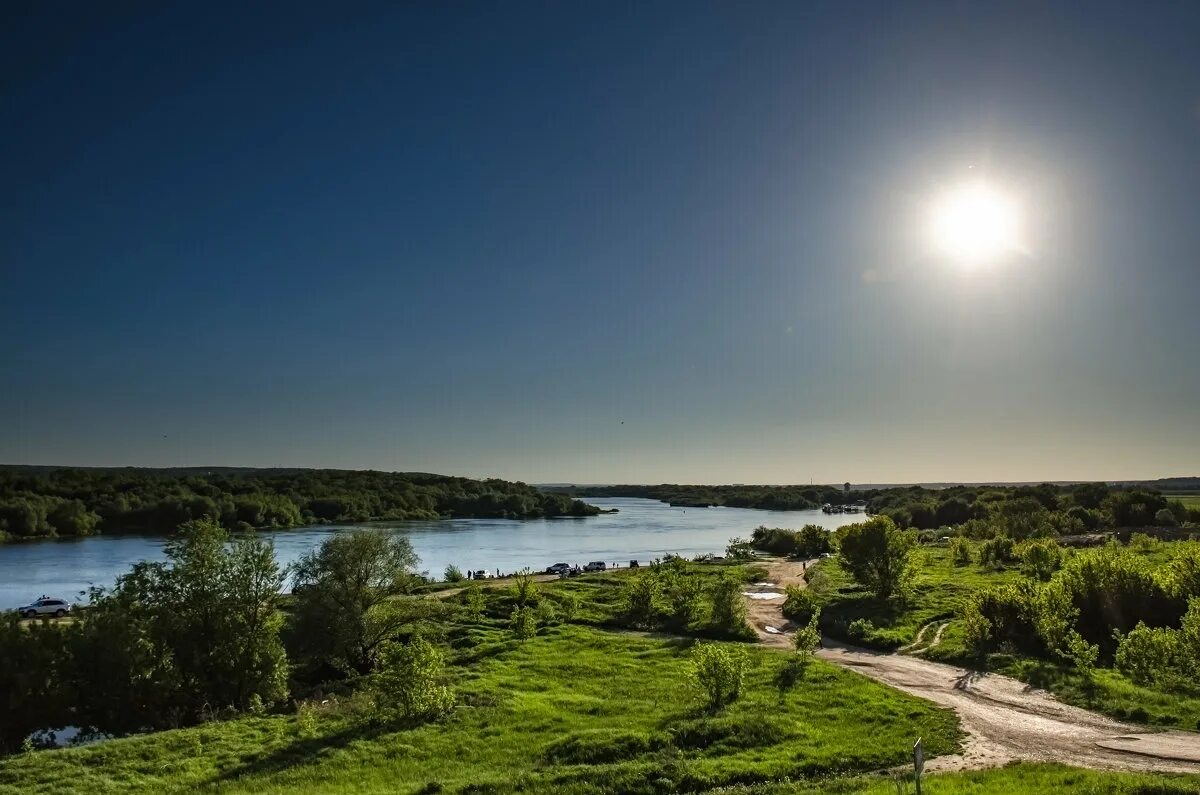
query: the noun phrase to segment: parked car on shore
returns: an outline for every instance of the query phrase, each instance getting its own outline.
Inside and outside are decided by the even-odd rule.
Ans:
[[[602,561],[593,561],[585,565],[584,570],[586,572],[592,572],[605,571],[607,567],[606,563]]]
[[[546,574],[553,574],[562,575],[570,570],[570,565],[564,562],[556,563],[550,566],[546,570]]]
[[[68,614],[72,608],[72,604],[62,599],[43,597],[28,605],[18,608],[18,613],[25,618],[34,618],[40,616],[49,616],[62,617]]]

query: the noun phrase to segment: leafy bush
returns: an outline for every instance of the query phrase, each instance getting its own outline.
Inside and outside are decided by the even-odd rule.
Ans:
[[[769,528],[762,526],[754,530],[751,539],[752,546],[756,549],[780,555],[801,558],[814,558],[822,554],[832,551],[831,533],[820,525],[809,524],[797,531],[779,528]]]
[[[717,643],[699,643],[693,649],[691,655],[693,679],[705,698],[707,707],[713,711],[736,700],[740,695],[749,659],[745,649],[737,645]]]
[[[954,566],[959,567],[971,566],[972,560],[971,545],[967,538],[961,537],[955,537],[951,539],[949,547],[952,561]]]
[[[449,711],[454,705],[454,693],[441,682],[445,669],[443,652],[419,635],[408,644],[390,643],[381,652],[381,670],[373,679],[371,689],[375,699],[376,714],[389,722],[433,719]]]
[[[510,591],[515,603],[518,608],[530,607],[535,606],[539,598],[539,589],[531,571],[527,568],[513,575],[513,584]]]
[[[741,594],[742,584],[726,572],[719,578],[712,591],[712,603],[710,627],[719,634],[727,637],[752,639],[755,635],[747,620],[747,607]]]
[[[731,538],[728,543],[725,552],[725,556],[731,560],[738,561],[742,561],[754,558],[754,549],[751,541],[741,538]]]
[[[819,599],[809,589],[791,585],[786,588],[786,597],[782,607],[782,612],[784,616],[800,624],[806,624],[810,622],[814,615],[819,615],[820,609]]]
[[[627,579],[622,591],[622,611],[625,621],[632,626],[645,629],[651,628],[657,625],[662,587],[662,579],[656,571],[645,571]]]
[[[847,628],[846,633],[848,638],[855,642],[862,643],[868,640],[875,630],[874,624],[868,619],[862,617],[851,622]]]
[[[676,631],[685,632],[699,619],[702,612],[704,590],[700,579],[694,575],[682,572],[670,574],[666,579],[664,589],[669,608],[669,626]]]
[[[1014,542],[1009,536],[999,536],[986,541],[981,545],[980,554],[980,564],[998,569],[1017,560]]]
[[[1017,547],[1016,552],[1021,561],[1021,569],[1024,574],[1034,579],[1047,582],[1057,570],[1061,567],[1064,555],[1062,548],[1054,539],[1045,538],[1027,541]]]
[[[443,579],[447,582],[454,583],[460,582],[465,579],[465,578],[462,572],[457,566],[451,564],[446,567]]]
[[[1135,628],[1123,636],[1117,635],[1116,667],[1137,684],[1146,685],[1162,681],[1177,672],[1181,667],[1182,646],[1180,642],[1179,632],[1168,628],[1150,628],[1140,621]]]
[[[965,600],[962,612],[967,645],[975,653],[982,654],[1003,649],[1012,649],[1025,652],[1042,652],[1035,627],[1036,587],[1029,582],[978,590]]]
[[[513,610],[510,616],[509,626],[515,637],[521,640],[527,640],[536,634],[538,623],[537,615],[534,609],[530,607],[518,607]]]
[[[463,607],[464,613],[470,618],[478,619],[483,613],[486,606],[486,601],[482,587],[475,583],[472,583],[465,587],[461,595],[461,600]]]

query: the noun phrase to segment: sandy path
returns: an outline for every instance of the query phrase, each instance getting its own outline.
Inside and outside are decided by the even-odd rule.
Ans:
[[[1059,702],[1053,696],[1009,677],[972,671],[905,655],[879,653],[826,641],[818,656],[896,688],[954,710],[968,736],[963,755],[931,759],[927,769],[942,770],[989,767],[1013,760],[1050,761],[1097,769],[1192,773],[1200,773],[1200,734],[1178,731],[1156,732],[1123,723]],[[767,633],[759,626],[785,627],[780,602],[751,602],[752,619],[764,645],[789,648],[790,637]],[[797,584],[792,563],[769,562],[770,582]]]

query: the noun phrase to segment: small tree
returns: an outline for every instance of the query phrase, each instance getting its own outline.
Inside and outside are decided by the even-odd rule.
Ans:
[[[520,640],[527,640],[535,636],[537,630],[538,622],[536,611],[531,607],[519,607],[514,609],[510,616],[509,626],[515,637]]]
[[[455,583],[463,581],[465,578],[462,571],[456,566],[451,564],[446,567],[444,574],[444,579],[446,582]]]
[[[731,560],[738,561],[742,561],[752,559],[754,555],[753,543],[749,540],[735,537],[729,540],[726,549],[725,556]]]
[[[949,547],[953,565],[957,567],[963,567],[971,565],[972,559],[971,545],[968,539],[959,536],[951,539]]]
[[[408,644],[388,643],[381,652],[381,670],[374,678],[372,687],[377,715],[389,722],[433,719],[449,711],[454,706],[454,693],[440,682],[444,675],[444,656],[440,650],[419,635]]]
[[[676,631],[686,632],[692,624],[699,620],[702,610],[703,585],[696,576],[685,573],[677,573],[668,577],[664,588],[670,611],[669,623]]]
[[[786,597],[782,607],[782,614],[796,623],[805,624],[810,622],[814,615],[819,615],[820,611],[819,600],[811,590],[793,585],[788,585],[785,591]]]
[[[899,529],[888,516],[877,516],[865,522],[842,528],[840,532],[840,554],[843,565],[857,582],[869,589],[880,599],[887,599],[901,592],[911,576],[911,552],[915,545],[912,535]]]
[[[701,643],[694,647],[691,654],[693,679],[705,698],[707,707],[711,710],[716,710],[734,701],[739,697],[748,663],[748,656],[744,648],[735,645],[712,643]]]
[[[477,619],[481,617],[486,607],[486,600],[482,589],[478,584],[472,583],[464,588],[462,594],[462,602],[464,614],[468,617],[473,619]]]
[[[710,626],[722,634],[734,637],[752,637],[754,633],[747,623],[747,609],[741,593],[741,583],[726,573],[719,578],[712,592],[712,606]]]
[[[531,607],[535,605],[539,597],[539,589],[531,571],[527,568],[513,575],[513,585],[510,591],[518,608]]]

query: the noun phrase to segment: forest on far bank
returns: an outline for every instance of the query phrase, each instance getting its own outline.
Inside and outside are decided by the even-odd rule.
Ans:
[[[0,467],[0,541],[24,538],[126,533],[169,533],[186,521],[209,518],[234,531],[262,528],[288,528],[320,522],[354,522],[378,520],[434,519],[448,517],[528,518],[595,515],[599,510],[565,495],[544,493],[527,484],[496,479],[481,480],[433,474],[343,470],[253,469],[172,470]]]

